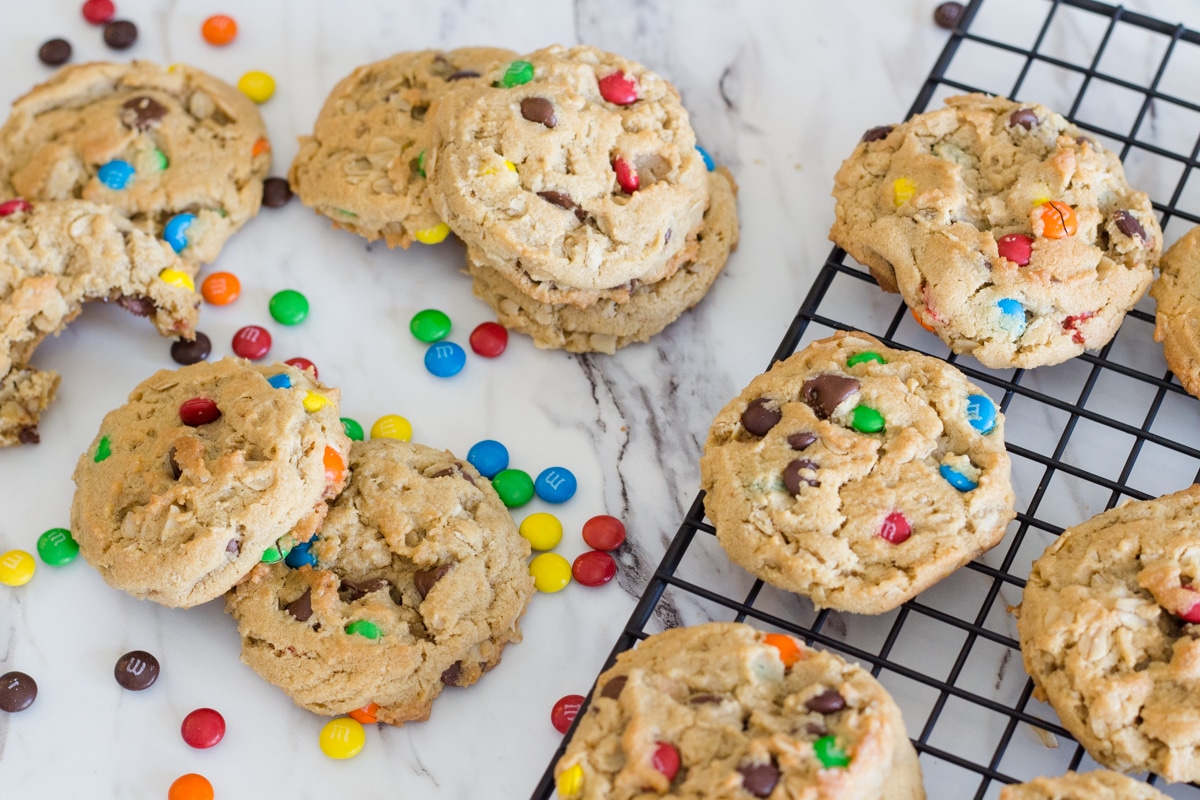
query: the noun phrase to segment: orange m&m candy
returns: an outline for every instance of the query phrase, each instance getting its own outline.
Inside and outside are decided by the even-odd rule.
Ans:
[[[802,651],[794,639],[787,635],[775,633],[764,634],[763,642],[777,649],[785,667],[789,667],[798,662],[802,657]]]
[[[1057,201],[1049,201],[1036,207],[1034,215],[1041,223],[1042,227],[1041,236],[1055,240],[1075,235],[1077,228],[1077,219],[1075,211],[1070,205]],[[1034,224],[1036,233],[1036,220]]]
[[[270,151],[270,145],[268,139],[259,137],[261,138],[257,139],[252,147],[252,156],[256,156]]]
[[[201,292],[205,301],[213,305],[226,305],[236,300],[240,293],[240,281],[234,274],[227,272],[215,272],[206,277],[203,281],[201,287]]]
[[[214,791],[210,782],[204,776],[194,773],[188,773],[175,780],[168,789],[168,800],[214,800]]]
[[[363,724],[372,724],[377,722],[377,718],[376,713],[380,707],[377,703],[372,702],[367,705],[359,709],[348,712],[348,716],[357,721]]]
[[[223,14],[218,14],[209,17],[203,22],[201,30],[203,38],[210,44],[217,46],[224,46],[230,44],[237,36],[237,24],[233,18]]]
[[[936,334],[936,330],[923,319],[917,311],[916,309],[910,309],[913,317],[921,327],[930,332]]]
[[[345,478],[345,463],[340,454],[333,447],[326,446],[324,453],[323,460],[325,471],[325,475],[327,483],[339,483]]]

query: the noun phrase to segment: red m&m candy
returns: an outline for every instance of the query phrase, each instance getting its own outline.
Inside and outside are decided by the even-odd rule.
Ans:
[[[613,161],[613,166],[617,179],[618,183],[623,191],[630,194],[634,193],[639,189],[640,183],[639,176],[636,167],[624,158],[618,157]]]
[[[318,372],[315,364],[306,358],[300,357],[296,357],[286,360],[284,363],[306,372],[311,372],[311,376],[316,380],[318,377]]]
[[[600,94],[606,101],[618,105],[629,105],[637,100],[637,86],[634,80],[622,72],[614,72],[598,80]]]
[[[185,717],[181,726],[181,735],[185,742],[192,747],[198,749],[205,749],[213,747],[220,742],[225,733],[226,725],[222,715],[214,709],[208,708],[201,708],[193,711]]]
[[[659,741],[652,757],[652,763],[655,769],[664,774],[668,780],[673,780],[678,772],[680,764],[680,754],[676,747],[669,743]]]
[[[508,341],[507,329],[495,322],[484,322],[477,326],[470,335],[469,343],[473,351],[479,355],[491,358],[498,356],[505,351]]]
[[[596,587],[603,585],[612,580],[616,573],[616,563],[610,554],[600,550],[591,550],[579,555],[572,564],[572,575],[577,582],[585,586]]]
[[[559,733],[565,734],[576,717],[585,699],[582,695],[572,694],[560,698],[554,705],[551,712],[551,723]]]
[[[27,201],[21,198],[17,198],[0,203],[0,217],[4,217],[19,212],[29,212],[32,208],[31,204]]]
[[[188,400],[180,405],[179,414],[182,422],[187,425],[195,427],[213,422],[222,415],[215,401],[208,398],[201,398],[197,397]]]
[[[880,537],[889,542],[897,545],[901,544],[911,536],[911,525],[901,512],[893,512],[885,518],[878,533]]]
[[[1032,254],[1033,238],[1023,234],[1015,233],[1006,235],[997,240],[998,251],[1000,256],[1020,266],[1028,265]]]
[[[82,6],[82,13],[85,19],[89,22],[97,25],[109,22],[115,15],[115,6],[112,0],[86,0]]]
[[[259,326],[250,325],[239,329],[235,334],[232,341],[232,349],[237,356],[251,360],[257,360],[266,356],[270,349],[272,342],[270,333],[265,329]]]
[[[599,515],[591,518],[584,523],[582,534],[584,541],[591,547],[597,550],[615,550],[623,543],[626,537],[626,529],[622,522],[613,516],[605,515]]]

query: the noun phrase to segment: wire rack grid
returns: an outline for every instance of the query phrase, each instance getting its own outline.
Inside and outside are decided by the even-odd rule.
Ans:
[[[1032,562],[1061,531],[1128,498],[1148,499],[1200,481],[1200,405],[1175,382],[1153,337],[1154,318],[1145,301],[1129,314],[1117,337],[1099,352],[1035,371],[986,369],[970,358],[959,359],[913,320],[903,302],[880,291],[865,268],[834,247],[774,355],[771,363],[838,329],[859,329],[877,336],[890,346],[919,350],[955,363],[973,382],[987,389],[1004,411],[1019,513],[999,546],[895,611],[873,618],[815,610],[807,600],[764,584],[728,564],[703,513],[702,496],[696,497],[608,660],[662,627],[661,621],[735,620],[788,632],[868,666],[899,702],[918,751],[930,799],[995,798],[1005,783],[1097,766],[1061,726],[1050,706],[1036,700],[1022,665],[1012,614]],[[1169,243],[1200,221],[1200,52],[1200,32],[1091,0],[972,0],[908,113],[919,113],[947,96],[977,90],[1063,109],[1067,117],[1121,155],[1130,183],[1150,193]],[[1144,778],[1172,797],[1200,800],[1200,786],[1170,785],[1149,774]],[[534,799],[554,798],[553,767],[570,737],[570,731],[533,793]]]

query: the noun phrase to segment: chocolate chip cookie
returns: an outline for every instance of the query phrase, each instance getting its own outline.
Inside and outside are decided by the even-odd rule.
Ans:
[[[992,400],[951,365],[918,353],[891,349],[865,333],[841,332],[806,347],[759,376],[718,414],[708,434],[700,467],[705,509],[722,547],[733,561],[773,585],[808,596],[818,606],[874,615],[890,610],[998,543],[1015,513],[1009,458],[1004,446],[1003,417]]]
[[[1162,234],[1147,194],[1129,188],[1118,156],[1044,106],[973,94],[948,99],[946,108],[921,114],[900,125],[871,129],[838,171],[835,184],[836,220],[829,237],[867,267],[884,290],[899,291],[921,325],[938,335],[955,353],[970,353],[989,368],[1030,367],[1058,363],[1106,344],[1150,283],[1162,246]]]
[[[114,208],[141,230],[167,241],[193,268],[216,257],[227,238],[258,212],[271,151],[257,106],[234,87],[186,64],[165,68],[143,60],[127,64],[91,63],[64,67],[14,103],[11,116],[0,130],[0,201],[16,197],[32,202],[81,198]]]
[[[222,595],[260,563],[279,560],[294,543],[308,541],[325,516],[328,501],[346,485],[349,444],[338,415],[339,392],[317,382],[308,373],[285,364],[255,365],[234,358],[157,372],[133,390],[127,404],[104,416],[98,435],[77,463],[70,527],[84,557],[110,585],[138,597],[177,607],[190,607]]]
[[[1166,800],[1167,796],[1148,784],[1108,770],[1097,770],[1089,773],[1070,772],[1060,777],[1040,777],[1026,783],[1007,786],[1000,790],[999,800]]]
[[[306,205],[333,221],[335,226],[358,234],[372,241],[381,238],[391,247],[408,247],[414,240],[431,244],[442,240],[447,232],[431,201],[425,165],[431,143],[430,108],[450,87],[481,80],[480,75],[498,62],[510,62],[517,54],[504,49],[479,47],[442,52],[431,50],[401,53],[358,68],[334,87],[317,118],[312,135],[300,137],[300,148],[288,174],[291,187]]]
[[[1157,303],[1156,314],[1155,340],[1163,343],[1167,363],[1186,390],[1193,395],[1200,397],[1200,274],[1200,227],[1196,227],[1179,239],[1164,255],[1160,264],[1160,273],[1150,290]]]
[[[470,464],[434,448],[387,438],[353,443],[350,453],[351,480],[344,493],[333,503],[322,529],[303,553],[256,575],[227,594],[227,610],[239,621],[243,661],[305,708],[329,716],[358,710],[393,725],[428,718],[434,700],[445,686],[468,686],[498,663],[506,643],[520,641],[519,619],[532,596],[533,584],[525,562],[531,550],[493,488]]]
[[[784,634],[766,634],[739,623],[710,623],[656,634],[618,656],[616,666],[600,675],[589,706],[555,768],[558,794],[564,800],[624,800],[665,795],[674,798],[881,798],[909,800],[924,798],[919,764],[899,710],[884,688],[866,671],[830,653],[812,649]]]
[[[1200,503],[1200,485],[1181,492],[1112,509],[1065,531],[1032,566],[1019,610],[1018,628],[1025,667],[1035,683],[1036,696],[1051,703],[1064,725],[1100,764],[1120,771],[1154,771],[1171,781],[1200,780],[1200,692]]]

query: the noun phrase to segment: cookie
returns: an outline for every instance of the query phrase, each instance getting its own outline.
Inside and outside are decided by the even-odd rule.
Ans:
[[[710,623],[665,631],[618,655],[616,665],[599,677],[587,712],[581,718],[555,770],[559,796],[567,800],[627,800],[667,794],[673,798],[882,798],[912,800],[924,798],[920,768],[898,707],[871,674],[831,653],[812,649],[786,635],[763,633],[740,623]]]
[[[1009,458],[1004,446],[1004,418],[990,398],[950,364],[918,353],[891,349],[867,334],[841,332],[804,348],[760,375],[718,413],[709,431],[700,466],[705,509],[722,547],[733,561],[772,585],[808,596],[816,606],[878,615],[894,608],[999,542],[1015,513]]]
[[[445,686],[468,686],[498,663],[506,643],[521,641],[518,620],[534,593],[526,562],[531,550],[489,482],[464,460],[423,445],[385,438],[353,443],[350,452],[351,483],[332,505],[324,524],[295,570],[279,563],[238,586],[227,595],[227,610],[239,621],[243,660],[265,679],[283,689],[297,704],[318,714],[335,715],[367,707],[378,720],[396,725],[428,718],[434,700]]]
[[[0,200],[18,196],[32,202],[83,198],[116,209],[142,231],[167,240],[192,267],[214,260],[227,238],[258,212],[270,156],[265,127],[255,104],[235,88],[193,67],[178,64],[168,68],[137,60],[129,64],[91,63],[64,67],[14,103],[11,116],[0,130]]]
[[[425,162],[432,138],[428,111],[438,98],[461,81],[472,82],[495,63],[511,61],[517,54],[504,49],[479,47],[442,52],[431,50],[401,53],[356,69],[335,86],[323,105],[311,136],[300,136],[300,149],[289,170],[289,184],[303,203],[331,220],[335,227],[356,233],[372,241],[383,238],[389,247],[408,247],[414,240],[432,244],[444,238],[446,232],[430,198],[431,186],[426,177]]]
[[[516,282],[526,278],[534,283],[529,295],[541,302],[586,305],[598,298],[595,292],[621,286],[633,280],[653,282],[670,276],[688,256],[708,202],[706,170],[686,113],[673,86],[640,65],[590,47],[552,46],[486,72],[482,81],[453,89],[442,98],[435,115],[433,148],[425,166],[435,187],[434,206],[440,216],[465,243],[479,251],[481,260]]]
[[[110,585],[138,597],[177,607],[188,607],[219,597],[264,560],[277,560],[294,542],[307,541],[326,515],[327,502],[344,487],[349,444],[338,415],[339,393],[287,364],[257,365],[229,358],[156,373],[133,390],[127,404],[104,416],[99,433],[77,463],[70,527],[84,557]]]
[[[618,348],[637,342],[646,342],[698,302],[704,296],[723,268],[731,251],[736,248],[738,233],[736,186],[727,170],[722,168],[710,175],[710,203],[697,239],[698,248],[695,257],[687,260],[671,277],[650,283],[634,282],[627,298],[620,302],[614,299],[599,300],[583,309],[572,305],[543,303],[530,297],[502,274],[475,261],[473,248],[467,249],[467,267],[473,279],[474,293],[496,311],[499,323],[508,328],[531,336],[536,346],[545,349],[564,349],[570,352],[599,352],[611,354]]]
[[[188,286],[187,267],[167,244],[137,229],[123,216],[109,208],[86,201],[72,200],[18,205],[0,219],[0,381],[0,446],[37,442],[39,414],[53,401],[59,375],[28,368],[35,349],[48,335],[57,335],[81,312],[84,302],[111,299],[139,316],[149,316],[163,336],[193,338],[200,297]]]
[[[1163,343],[1167,363],[1185,389],[1194,396],[1200,397],[1200,332],[1196,322],[1200,315],[1200,227],[1195,227],[1176,242],[1164,255],[1160,263],[1160,273],[1150,290],[1157,303],[1154,339]]]
[[[836,219],[829,238],[866,266],[884,290],[899,291],[919,322],[940,337],[954,352],[974,355],[984,366],[1027,368],[1058,363],[1106,344],[1150,283],[1162,244],[1162,234],[1148,196],[1127,186],[1119,157],[1043,106],[974,94],[948,99],[946,108],[921,114],[900,125],[871,129],[839,170],[835,179]]]
[[[1050,701],[1065,727],[1100,765],[1123,771],[1153,771],[1172,781],[1200,780],[1200,697],[1195,690],[1200,678],[1200,586],[1193,585],[1200,577],[1200,487],[1194,487],[1153,500],[1128,503],[1066,530],[1032,566],[1018,614],[1018,630],[1025,667],[1035,683],[1035,697]]]
[[[1108,770],[1097,770],[1089,773],[1069,772],[1065,775],[1051,778],[1039,777],[1027,783],[1007,786],[1000,790],[999,800],[1166,800],[1167,796],[1148,784]]]

